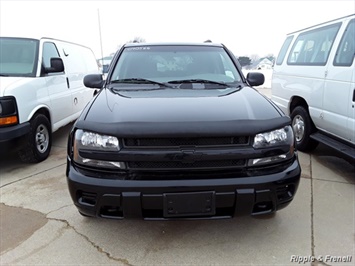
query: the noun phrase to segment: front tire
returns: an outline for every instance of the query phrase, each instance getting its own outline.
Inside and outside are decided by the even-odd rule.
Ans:
[[[304,107],[302,106],[298,106],[292,111],[291,115],[292,125],[294,132],[296,140],[297,145],[297,149],[305,152],[314,150],[317,146],[318,142],[310,138],[310,135],[316,131],[316,130],[310,117],[308,113]]]
[[[49,121],[47,117],[41,114],[37,114],[31,121],[30,124],[30,131],[25,137],[25,143],[23,148],[19,152],[19,156],[21,161],[29,163],[35,163],[40,162],[46,159],[49,155],[51,148],[52,141],[51,126]]]

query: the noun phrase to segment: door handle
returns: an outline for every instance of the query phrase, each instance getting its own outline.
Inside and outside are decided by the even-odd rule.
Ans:
[[[67,76],[66,79],[68,90],[70,87],[69,80]]]

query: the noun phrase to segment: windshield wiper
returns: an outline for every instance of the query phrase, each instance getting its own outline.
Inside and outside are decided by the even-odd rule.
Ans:
[[[173,84],[194,83],[211,84],[218,85],[226,87],[230,86],[229,85],[225,83],[221,82],[214,81],[210,80],[200,79],[186,79],[182,80],[175,80],[169,81],[167,82]]]
[[[174,88],[174,87],[168,84],[163,83],[147,79],[139,78],[127,78],[125,79],[120,79],[114,80],[110,82],[111,84],[118,83],[143,84],[153,84],[158,85],[161,87],[163,87]]]
[[[235,89],[223,95],[220,95],[220,97],[223,96],[227,96],[232,94],[236,92],[241,90],[243,87],[242,85],[238,85],[232,88],[236,88]]]

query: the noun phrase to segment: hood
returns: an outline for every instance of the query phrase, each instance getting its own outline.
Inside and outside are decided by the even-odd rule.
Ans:
[[[0,76],[0,96],[6,96],[5,93],[6,89],[16,83],[25,78],[21,77],[6,77]]]
[[[276,128],[289,123],[289,119],[279,112],[271,102],[252,88],[244,87],[243,89],[237,90],[220,90],[163,90],[139,92],[123,92],[115,93],[108,89],[102,90],[84,116],[84,121],[79,121],[78,125],[99,132],[128,135],[144,134],[151,135],[181,134],[195,136],[199,134],[209,135],[242,134],[248,134]]]

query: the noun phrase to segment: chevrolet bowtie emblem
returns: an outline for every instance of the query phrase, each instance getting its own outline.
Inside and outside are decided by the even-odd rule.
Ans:
[[[173,160],[176,161],[180,161],[183,163],[194,163],[195,161],[199,161],[203,153],[195,152],[195,150],[182,150],[180,154],[176,154],[173,156]]]

